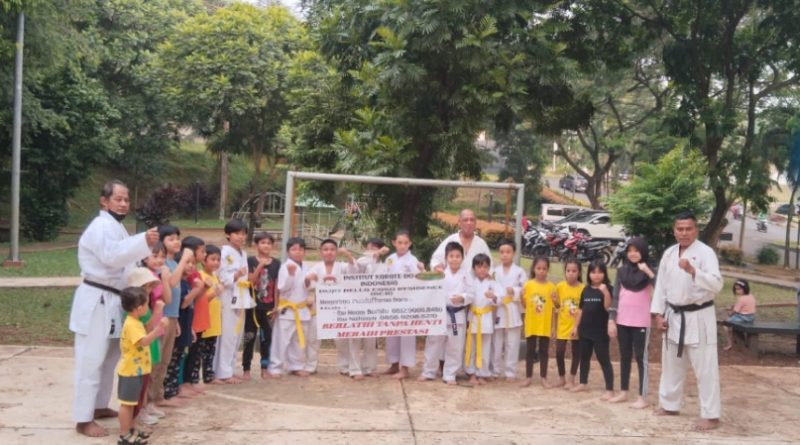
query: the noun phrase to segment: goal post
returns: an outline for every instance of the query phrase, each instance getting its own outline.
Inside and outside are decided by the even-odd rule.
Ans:
[[[287,171],[283,228],[283,236],[281,246],[282,260],[287,258],[286,240],[295,234],[293,222],[296,197],[296,181],[303,180],[338,182],[407,186],[494,189],[499,190],[516,190],[516,202],[514,234],[516,249],[514,260],[516,264],[520,263],[522,235],[522,223],[524,204],[524,184],[516,183],[506,183],[428,179],[351,175],[311,172]]]

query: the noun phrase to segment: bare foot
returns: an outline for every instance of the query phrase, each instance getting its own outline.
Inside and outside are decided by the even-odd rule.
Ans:
[[[586,391],[588,390],[587,385],[583,384],[578,384],[570,389],[571,392],[581,392]]]
[[[230,381],[230,383],[237,384],[242,383],[243,381],[241,378],[235,375],[229,379]]]
[[[203,384],[192,384],[191,387],[192,390],[200,394],[205,394],[205,385]]]
[[[247,381],[251,380],[251,372],[248,370],[244,371],[243,370],[243,374],[240,380]]]
[[[367,373],[363,375],[366,377],[372,378],[376,379],[379,378],[379,375],[374,373]]]
[[[489,383],[490,382],[489,378],[480,377],[477,378],[478,385],[485,385]]]
[[[456,386],[459,384],[454,380],[450,380],[445,382],[447,386]]]
[[[269,373],[270,377],[270,378],[274,379],[278,379],[282,378],[282,374],[280,373]]]
[[[647,402],[643,397],[639,397],[634,403],[630,404],[630,407],[636,409],[642,409],[648,406]]]
[[[176,397],[183,399],[187,399],[187,400],[191,399],[195,397],[195,394],[187,391],[179,391]]]
[[[404,368],[405,369],[403,369],[392,375],[392,378],[400,380],[407,379],[409,376],[408,370]]]
[[[352,379],[356,381],[361,381],[365,379],[365,377],[363,375],[360,374],[352,376]]]
[[[227,383],[226,381],[219,379],[215,379],[211,381],[210,384],[219,385],[223,385]]]
[[[575,385],[574,382],[566,382],[563,388],[563,389],[567,390],[571,390]]]
[[[565,378],[561,377],[556,383],[551,386],[554,388],[564,387],[566,385],[566,381]]]
[[[425,377],[424,375],[420,375],[417,379],[418,382],[427,382],[433,380],[433,379]]]
[[[505,380],[508,383],[514,383],[518,380],[514,377],[506,377]]]
[[[163,399],[157,402],[155,402],[156,406],[160,407],[175,408],[184,406],[184,405],[179,399],[175,398],[171,398],[169,399]]]
[[[267,369],[262,369],[261,372],[261,378],[262,380],[266,380],[270,378],[270,375]]]
[[[608,401],[610,401],[614,396],[614,395],[613,391],[605,391],[603,395],[601,396],[601,400]]]
[[[475,385],[479,385],[480,383],[478,379],[475,375],[471,375],[468,380],[470,384]]]
[[[620,393],[613,397],[608,400],[611,403],[618,403],[622,402],[627,401],[627,392],[625,391],[621,391]]]
[[[399,367],[399,363],[393,363],[387,370],[383,372],[383,374],[390,375],[392,375],[398,373],[400,369]]]
[[[733,346],[734,345],[728,344],[730,345],[726,345],[723,349],[725,351],[731,350]]]
[[[226,379],[222,379],[220,380],[226,384],[239,384],[243,382],[240,379],[233,377]]]
[[[94,419],[113,418],[119,417],[118,416],[118,412],[112,409],[108,408],[103,408],[99,409],[94,410]]]
[[[541,380],[541,384],[543,388],[548,389],[552,387],[552,385],[548,382],[546,378],[542,378]]]
[[[523,388],[528,387],[532,384],[532,379],[530,378],[525,378],[520,386],[521,387]]]
[[[699,419],[696,423],[694,427],[695,431],[706,431],[718,428],[720,425],[719,419]]]
[[[675,416],[679,415],[679,411],[669,411],[664,409],[660,407],[659,407],[654,410],[654,415],[659,416]]]
[[[298,370],[300,371],[291,371],[290,374],[295,376],[302,377],[306,377],[310,376],[310,373],[306,371],[302,370]]]
[[[104,437],[109,435],[108,431],[105,428],[93,421],[89,422],[85,422],[77,423],[75,428],[78,433],[90,437]]]

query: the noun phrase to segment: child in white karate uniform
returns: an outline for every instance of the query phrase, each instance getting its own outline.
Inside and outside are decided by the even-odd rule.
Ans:
[[[404,379],[409,377],[409,368],[414,366],[416,362],[416,336],[404,336],[400,337],[387,337],[386,342],[386,360],[391,365],[385,374],[393,374],[393,378]],[[424,267],[410,251],[411,245],[410,233],[406,230],[398,230],[392,242],[396,252],[388,257],[385,264],[388,273],[414,273],[424,270]]]
[[[309,291],[315,291],[317,287],[341,282],[344,274],[354,273],[358,271],[355,261],[347,249],[338,249],[337,243],[332,239],[324,239],[320,245],[321,261],[313,266],[306,275],[305,283]],[[345,339],[334,339],[337,352],[337,365],[340,374],[347,375],[349,370],[349,341]],[[313,373],[317,370],[319,342],[316,338],[308,346],[308,355],[306,371]],[[336,262],[337,248],[339,253],[348,257],[349,262]],[[311,329],[316,331],[316,320],[315,311],[312,310]]]
[[[310,299],[305,283],[308,268],[303,262],[305,254],[305,243],[303,239],[298,237],[292,237],[287,242],[288,259],[280,268],[277,285],[278,299],[276,306],[278,313],[278,319],[273,328],[273,340],[271,346],[269,372],[272,377],[280,377],[285,366],[291,374],[305,377],[311,374],[306,370],[306,343],[314,340],[306,338],[306,334],[309,330],[311,320]]]
[[[520,298],[523,286],[527,279],[525,271],[519,266],[513,263],[513,259],[516,247],[513,241],[505,240],[499,244],[500,264],[494,268],[493,275],[494,279],[504,290],[495,310],[495,320],[492,350],[492,364],[493,376],[498,377],[504,376],[508,382],[516,379],[516,367],[519,360],[519,349],[521,338],[522,323],[520,303]]]
[[[449,385],[456,385],[456,374],[463,368],[464,350],[466,331],[466,317],[469,305],[473,300],[470,283],[469,272],[460,269],[464,258],[463,247],[457,242],[449,242],[445,248],[445,256],[447,264],[444,274],[442,291],[446,297],[446,307],[448,320],[446,335],[426,337],[423,371],[418,380],[423,381],[433,380],[438,375],[440,359],[444,354],[443,381]]]
[[[494,316],[493,312],[505,291],[499,284],[490,277],[489,273],[491,265],[491,259],[486,254],[478,254],[473,259],[473,268],[474,278],[472,283],[473,299],[468,316],[468,330],[465,351],[465,360],[466,372],[470,377],[470,384],[482,384],[492,376],[490,368],[492,337],[494,322]]]

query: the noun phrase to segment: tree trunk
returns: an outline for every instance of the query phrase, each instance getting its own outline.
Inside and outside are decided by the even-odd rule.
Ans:
[[[228,193],[228,179],[229,173],[228,158],[228,154],[224,151],[220,153],[220,203],[219,220],[226,220],[226,213]]]
[[[711,247],[715,248],[718,242],[723,227],[723,223],[730,203],[728,201],[725,195],[725,188],[718,186],[713,189],[715,201],[715,205],[713,209],[708,223],[702,235],[702,240]]]
[[[794,213],[793,210],[796,192],[798,188],[797,186],[792,188],[792,193],[789,202],[789,211],[787,215],[787,223],[785,236],[784,255],[784,267],[786,268],[790,267],[791,239],[791,229],[792,217]]]
[[[743,251],[743,242],[745,230],[746,217],[747,211],[747,199],[743,200],[741,216],[740,230],[739,239],[739,243],[738,248]]]
[[[602,193],[602,180],[593,176],[588,178],[587,177],[587,182],[586,195],[592,209],[601,209],[599,198]]]

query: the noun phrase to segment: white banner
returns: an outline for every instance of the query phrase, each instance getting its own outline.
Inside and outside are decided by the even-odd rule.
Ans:
[[[337,283],[328,282],[318,284],[316,291],[317,325],[318,338],[324,339],[430,335],[444,335],[446,331],[447,317],[441,279],[422,279],[416,278],[431,275],[397,274],[356,274],[344,275],[342,281]]]

